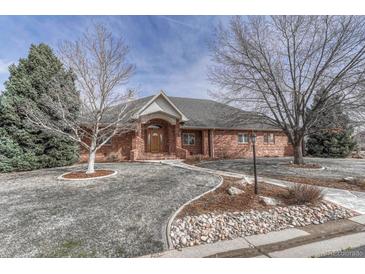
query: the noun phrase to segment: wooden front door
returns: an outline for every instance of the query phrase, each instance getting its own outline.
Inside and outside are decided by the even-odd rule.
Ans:
[[[161,151],[161,145],[162,147],[161,141],[161,137],[162,137],[160,129],[152,129],[150,133],[151,139],[151,152],[153,153],[157,153]]]

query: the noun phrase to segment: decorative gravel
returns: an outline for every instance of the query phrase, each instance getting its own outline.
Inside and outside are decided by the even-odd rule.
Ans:
[[[281,230],[288,228],[304,226],[312,224],[321,224],[331,220],[343,219],[356,215],[348,210],[336,205],[327,202],[323,202],[317,205],[305,205],[278,207],[264,211],[253,210],[244,212],[230,212],[222,214],[209,213],[197,216],[187,216],[181,219],[174,220],[172,224],[170,234],[173,246],[179,248],[209,243],[217,242],[217,241],[258,234]]]

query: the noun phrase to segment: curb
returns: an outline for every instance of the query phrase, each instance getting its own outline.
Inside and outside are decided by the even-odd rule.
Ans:
[[[333,252],[343,249],[348,247],[349,241],[343,241],[343,239],[350,239],[355,238],[356,241],[360,241],[358,235],[365,235],[364,229],[359,230],[355,230],[350,234],[346,234],[339,236],[326,238],[324,239],[320,237],[319,240],[313,241],[310,239],[305,243],[299,245],[295,245],[281,250],[282,243],[289,241],[295,241],[298,239],[312,235],[317,235],[305,229],[299,228],[288,228],[283,230],[269,232],[269,233],[251,235],[251,236],[240,237],[230,240],[225,240],[207,244],[203,244],[191,247],[185,247],[179,250],[177,249],[170,249],[161,252],[143,255],[142,258],[190,258],[217,257],[216,255],[229,252],[237,253],[245,249],[250,249],[252,252],[259,251],[256,255],[248,257],[263,257],[267,258],[272,257],[281,257],[281,255],[288,257],[294,257],[292,256],[288,256],[288,250],[293,250],[296,252],[303,250],[307,253],[307,257],[312,256],[320,256],[324,254],[326,250],[318,252],[318,248],[311,253],[310,248],[308,251],[308,246],[317,246],[329,248],[327,245],[323,245],[323,243],[328,243],[337,242],[336,248],[331,247]],[[355,223],[360,227],[365,225],[365,215],[358,215],[360,216],[343,219]],[[278,249],[270,250],[270,245],[278,245]],[[343,246],[339,245],[338,242],[345,242]],[[351,247],[356,246],[352,243],[355,241],[351,241]],[[302,255],[298,255],[299,257],[303,257]]]
[[[177,214],[188,204],[206,194],[214,190],[221,185],[223,181],[223,177],[221,176],[225,176],[219,171],[208,169],[203,168],[189,165],[190,164],[183,163],[183,165],[175,165],[172,163],[163,163],[173,166],[192,170],[204,172],[218,176],[221,178],[221,182],[214,188],[202,194],[187,202],[178,209],[169,220],[168,223],[166,232],[167,236],[168,246],[169,250],[176,250],[174,249],[173,248],[172,243],[170,235],[171,225]],[[288,186],[279,181],[280,182],[273,182],[272,183],[271,178],[261,177],[261,179],[263,179],[268,183],[281,186],[284,187],[288,187]],[[252,176],[249,176],[242,174],[237,173],[237,175],[241,175],[241,178],[245,180],[248,183],[250,183],[250,177]],[[346,208],[346,207],[337,203],[334,203],[342,207]],[[296,184],[292,182],[286,182],[285,180],[285,183]],[[328,201],[333,202],[328,199],[324,199]],[[361,212],[356,212],[355,210],[356,213],[361,214]],[[353,208],[352,211],[354,211]],[[228,176],[230,175],[225,175]]]
[[[365,232],[360,232],[329,239],[315,242],[291,248],[286,249],[281,251],[277,251],[269,253],[268,255],[273,258],[301,258],[318,257],[327,256],[346,249],[349,248],[356,248],[365,244]]]
[[[87,178],[80,178],[78,179],[74,178],[76,179],[70,178],[63,178],[64,175],[71,173],[72,172],[67,172],[57,177],[57,180],[66,181],[79,181],[94,180],[104,178],[110,177],[116,175],[118,173],[117,170],[113,170],[115,171],[111,174],[106,175],[97,177]],[[78,171],[80,171],[79,169]]]
[[[194,201],[211,192],[215,190],[222,185],[223,181],[224,181],[222,176],[213,174],[213,176],[215,176],[219,178],[220,182],[213,188],[188,201],[178,208],[172,215],[169,219],[168,222],[166,229],[166,235],[168,247],[169,250],[175,249],[173,247],[171,238],[170,233],[172,223],[176,216],[181,212],[184,207]]]

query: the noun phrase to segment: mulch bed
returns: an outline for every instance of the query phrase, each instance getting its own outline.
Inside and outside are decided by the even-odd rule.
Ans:
[[[254,194],[254,185],[243,185],[235,178],[225,177],[222,185],[215,190],[203,196],[184,207],[182,211],[178,214],[177,218],[181,218],[187,216],[199,215],[212,212],[221,213],[226,212],[245,211],[253,209],[258,210],[263,210],[271,208],[273,206],[268,206],[263,204],[258,196]],[[288,195],[288,190],[284,188],[268,184],[263,182],[259,182],[258,187],[259,195],[263,196],[276,198],[280,200],[284,206],[292,203]],[[244,193],[235,195],[230,195],[226,192],[231,185],[244,191]]]
[[[105,176],[115,173],[114,172],[113,170],[95,170],[95,172],[89,174],[84,171],[77,171],[68,173],[63,176],[62,177],[66,179],[78,179],[93,178]]]
[[[345,182],[339,179],[322,179],[308,178],[289,176],[271,176],[271,177],[279,179],[293,182],[297,183],[314,185],[324,187],[336,188],[340,189],[356,191],[365,191],[365,179],[362,179],[362,184],[360,178],[358,183],[357,184]]]

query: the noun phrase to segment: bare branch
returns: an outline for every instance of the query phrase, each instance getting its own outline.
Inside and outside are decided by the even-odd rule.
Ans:
[[[356,105],[359,111],[364,111],[365,91],[365,17],[353,16],[275,16],[271,17],[259,16],[251,16],[247,18],[233,17],[228,28],[220,26],[217,30],[213,46],[213,60],[215,64],[211,69],[209,79],[219,87],[221,91],[213,93],[223,101],[233,102],[245,109],[250,109],[261,114],[269,119],[270,123],[283,130],[293,142],[295,148],[299,148],[304,137],[318,121],[316,114],[331,109],[336,100],[331,100],[332,96],[340,99],[343,109],[351,113]],[[307,110],[320,90],[321,98],[314,107],[315,111],[307,116]],[[364,115],[353,115],[352,118],[360,122]]]
[[[47,107],[59,114],[59,122],[51,121],[42,116],[42,112],[26,109],[28,119],[34,124],[45,129],[61,134],[79,143],[89,151],[89,165],[88,172],[93,172],[95,155],[96,151],[112,138],[116,134],[133,130],[135,124],[129,119],[132,109],[128,105],[134,95],[133,91],[124,89],[125,85],[134,72],[134,66],[126,61],[127,55],[129,50],[121,37],[116,37],[102,25],[96,23],[91,29],[87,30],[81,38],[76,41],[65,41],[61,43],[59,49],[62,60],[75,74],[77,87],[80,92],[80,116],[72,117],[65,102],[58,95],[55,101],[45,103]],[[56,89],[58,93],[66,94],[70,91],[55,79],[49,87]],[[70,131],[64,131],[66,127]]]

